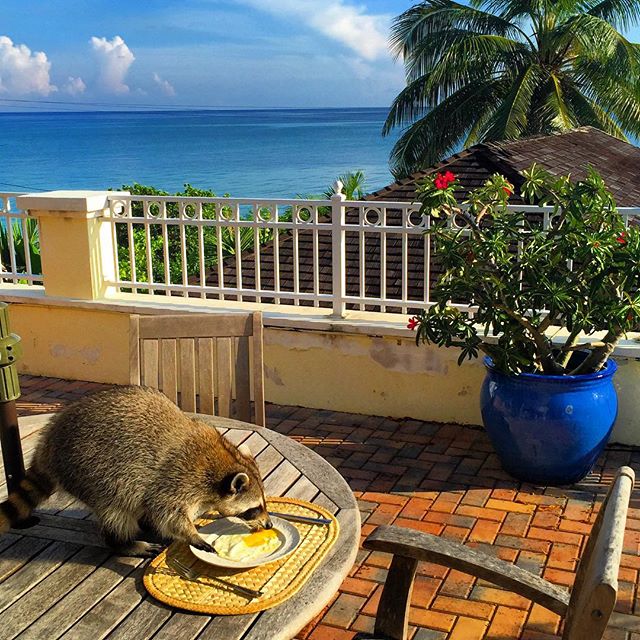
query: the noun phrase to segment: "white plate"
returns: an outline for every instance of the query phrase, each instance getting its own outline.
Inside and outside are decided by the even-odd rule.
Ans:
[[[300,535],[296,527],[286,520],[276,517],[272,517],[273,529],[278,535],[282,543],[280,547],[275,551],[260,557],[245,561],[236,561],[221,557],[217,554],[197,549],[190,545],[191,552],[199,559],[216,566],[234,569],[242,569],[255,567],[281,559],[290,554],[300,544]],[[249,532],[248,525],[235,518],[219,518],[198,530],[200,537],[213,546],[216,539],[221,535],[244,534]]]

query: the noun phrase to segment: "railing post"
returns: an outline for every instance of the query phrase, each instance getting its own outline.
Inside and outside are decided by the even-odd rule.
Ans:
[[[97,191],[53,191],[19,196],[16,201],[19,207],[38,220],[43,277],[46,295],[87,300],[101,299],[113,292],[115,287],[108,282],[114,282],[117,268],[108,198],[124,194],[119,192]]]
[[[343,184],[338,179],[334,185],[334,194],[331,198],[332,248],[333,305],[333,315],[342,318],[345,314],[346,305],[344,300],[346,293],[346,239],[344,226],[345,224],[345,208],[343,204],[347,197],[342,192]]]
[[[0,302],[0,443],[8,492],[16,490],[25,473],[25,469],[19,431],[15,400],[20,397],[20,390],[16,364],[21,352],[20,337],[10,332],[8,306],[5,302]]]

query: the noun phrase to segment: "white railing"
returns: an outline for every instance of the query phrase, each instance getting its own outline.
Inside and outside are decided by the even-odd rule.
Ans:
[[[407,312],[427,308],[431,303],[430,290],[437,276],[437,256],[433,255],[430,236],[423,233],[430,225],[430,217],[419,214],[419,203],[372,201],[349,201],[339,194],[328,200],[159,197],[118,195],[109,198],[118,276],[111,285],[124,292],[156,294],[332,308],[335,315],[343,316],[346,309]],[[515,206],[516,210],[541,213],[546,229],[551,223],[551,208]],[[640,208],[620,210],[627,220],[640,214]],[[457,304],[461,309],[470,310],[467,304]]]
[[[22,193],[0,193],[0,282],[10,282],[14,284],[24,283],[30,285],[43,283],[40,265],[40,253],[38,221],[17,208],[15,198]]]

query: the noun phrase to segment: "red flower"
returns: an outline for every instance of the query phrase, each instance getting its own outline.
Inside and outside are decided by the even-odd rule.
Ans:
[[[595,241],[592,246],[595,248],[599,248],[600,247],[600,243],[599,241]]]
[[[505,186],[502,187],[502,188],[505,194],[509,197],[511,196],[513,192],[509,187]]]
[[[622,232],[616,239],[616,240],[618,243],[623,245],[627,243],[627,234],[626,232]]]
[[[434,181],[434,184],[437,189],[444,190],[448,188],[450,184],[455,181],[455,176],[452,172],[448,171],[443,174],[438,173]]]
[[[407,326],[407,328],[413,331],[419,324],[419,319],[416,317],[418,316],[414,316],[409,319]]]

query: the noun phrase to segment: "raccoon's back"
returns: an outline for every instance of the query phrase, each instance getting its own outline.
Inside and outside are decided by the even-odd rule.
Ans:
[[[93,494],[123,490],[142,494],[174,452],[180,450],[192,427],[192,422],[159,391],[143,387],[115,387],[80,400],[53,418],[42,434],[36,458],[70,492],[85,500]]]

